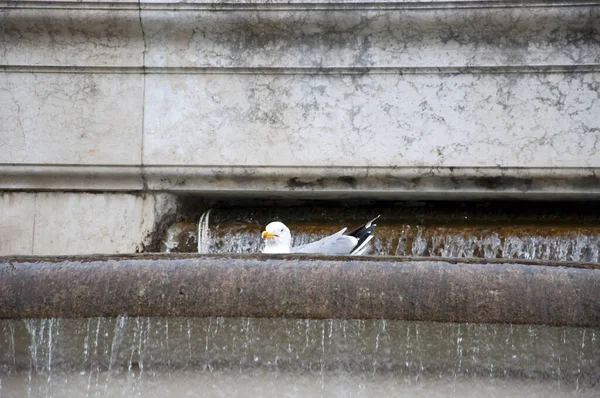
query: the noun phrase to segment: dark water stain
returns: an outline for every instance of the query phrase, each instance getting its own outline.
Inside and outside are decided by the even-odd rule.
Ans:
[[[292,189],[299,188],[323,188],[325,185],[325,178],[319,178],[314,180],[306,181],[301,180],[299,177],[294,177],[289,179],[287,183],[287,187]]]

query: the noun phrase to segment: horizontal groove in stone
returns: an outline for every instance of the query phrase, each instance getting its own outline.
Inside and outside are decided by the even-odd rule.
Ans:
[[[221,170],[233,172],[256,173],[263,172],[267,174],[297,172],[301,170],[317,175],[324,173],[344,173],[349,170],[354,173],[361,172],[367,175],[371,175],[375,172],[388,172],[392,171],[406,175],[417,173],[421,174],[425,172],[438,175],[462,175],[466,176],[479,175],[494,175],[499,173],[503,175],[510,175],[515,174],[533,176],[550,175],[557,176],[572,177],[598,174],[600,179],[600,167],[498,167],[494,166],[484,167],[463,167],[407,166],[299,166],[227,165],[172,165],[166,164],[142,165],[109,165],[99,164],[95,165],[75,164],[38,164],[0,163],[0,173],[9,170],[34,171],[47,171],[51,170],[80,173],[82,168],[93,172],[105,172],[117,174],[139,173],[143,170],[145,171],[177,173],[186,172],[203,173]]]
[[[325,197],[331,194],[361,197],[445,197],[448,193],[459,197],[499,197],[572,198],[600,198],[600,168],[539,168],[399,167],[362,167],[234,166],[95,166],[73,165],[6,165],[0,165],[0,189],[18,191],[60,190],[75,191],[170,191],[233,195],[241,193],[252,196],[271,195]]]
[[[144,189],[141,167],[137,166],[89,166],[85,165],[71,166],[55,166],[51,165],[29,166],[0,166],[0,189],[13,190],[22,190],[22,189],[43,191],[48,190],[115,191],[139,191]]]
[[[492,66],[432,66],[414,67],[392,66],[360,67],[227,67],[122,67],[100,66],[80,66],[0,65],[0,73],[55,73],[78,74],[227,74],[276,75],[346,75],[407,74],[491,74],[514,73],[594,73],[600,71],[600,64],[587,64],[583,65],[514,65]]]
[[[420,10],[502,8],[524,8],[595,6],[600,4],[598,0],[580,0],[576,1],[556,0],[512,0],[496,1],[482,0],[460,1],[350,1],[320,1],[316,2],[298,1],[287,2],[281,1],[260,1],[239,3],[214,1],[196,2],[149,2],[145,1],[135,2],[99,1],[0,1],[0,8],[82,10],[133,10],[156,11],[211,11],[215,12],[234,11],[323,11],[386,10]]]

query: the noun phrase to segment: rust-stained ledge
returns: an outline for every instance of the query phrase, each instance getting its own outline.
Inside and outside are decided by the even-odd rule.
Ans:
[[[0,318],[131,316],[191,316],[327,318],[371,319],[375,318],[448,322],[538,324],[591,327],[600,327],[600,269],[591,264],[576,268],[567,263],[545,264],[531,262],[462,260],[328,257],[314,256],[207,255],[139,255],[135,256],[55,258],[0,258]]]

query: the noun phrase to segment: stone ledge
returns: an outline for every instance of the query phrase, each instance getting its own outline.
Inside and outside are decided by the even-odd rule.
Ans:
[[[465,263],[458,261],[400,261],[388,258],[364,260],[356,257],[280,256],[214,256],[204,255],[180,260],[163,255],[154,259],[106,260],[99,256],[92,262],[34,259],[30,262],[14,262],[0,258],[0,318],[128,316],[178,316],[275,317],[323,319],[333,318],[414,320],[446,322],[540,324],[561,326],[600,327],[600,303],[597,299],[598,270],[538,265]]]
[[[524,69],[518,65],[547,65],[598,64],[598,45],[594,37],[599,19],[594,3],[582,3],[581,7],[509,8],[501,9],[486,7],[469,10],[441,9],[437,11],[426,9],[404,10],[354,10],[350,8],[333,12],[307,10],[263,12],[241,8],[227,12],[212,12],[190,9],[186,13],[175,10],[155,11],[135,8],[128,10],[118,8],[128,3],[115,3],[113,8],[72,10],[53,2],[55,8],[43,9],[0,7],[0,39],[7,49],[0,55],[0,64],[41,67],[37,72],[44,72],[45,65],[98,67],[105,66],[144,68],[145,73],[162,71],[148,68],[176,67],[177,73],[204,73],[211,69],[234,68],[289,67],[335,68],[356,67],[374,72],[378,67],[389,68],[430,68],[434,73],[436,67],[466,68],[495,66]]]
[[[79,165],[65,166],[43,165],[0,165],[0,190],[61,191],[142,191],[144,187],[142,174],[140,166],[89,166]]]
[[[186,75],[204,74],[237,75],[391,75],[436,74],[448,75],[463,74],[487,74],[540,73],[544,74],[557,73],[595,73],[600,72],[600,64],[592,64],[566,65],[554,65],[550,64],[536,65],[527,64],[517,65],[475,65],[453,66],[406,66],[398,65],[366,67],[362,66],[353,66],[349,67],[337,66],[317,67],[289,66],[223,67],[164,67],[88,66],[38,65],[0,65],[0,73],[37,73],[60,74],[163,74]]]
[[[333,198],[414,199],[450,199],[454,198],[473,199],[490,198],[509,199],[600,199],[600,168],[526,168],[382,167],[272,167],[196,166],[86,166],[64,165],[1,165],[0,170],[0,189],[8,191],[91,191],[170,192],[194,193],[209,196],[231,196],[289,198]]]
[[[356,10],[434,10],[445,9],[514,8],[567,7],[590,6],[600,5],[599,0],[579,0],[575,1],[559,0],[508,0],[492,1],[488,0],[422,1],[415,0],[401,1],[392,0],[384,1],[359,1],[337,0],[327,1],[277,0],[273,1],[265,0],[254,0],[239,2],[227,1],[191,0],[180,2],[175,2],[162,0],[130,1],[107,0],[81,1],[70,1],[52,0],[46,1],[22,0],[20,1],[0,1],[0,8],[11,9],[51,9],[74,10],[132,10],[155,11],[333,11]]]

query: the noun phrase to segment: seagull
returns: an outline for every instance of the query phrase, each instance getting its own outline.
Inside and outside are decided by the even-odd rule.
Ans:
[[[373,237],[372,232],[376,225],[372,223],[380,217],[379,215],[370,221],[345,235],[346,227],[334,234],[317,241],[303,245],[291,247],[291,234],[289,228],[281,222],[277,221],[269,223],[262,233],[262,237],[265,241],[265,246],[261,253],[275,254],[288,253],[315,253],[335,255],[361,255],[365,253],[367,249],[367,245]]]

